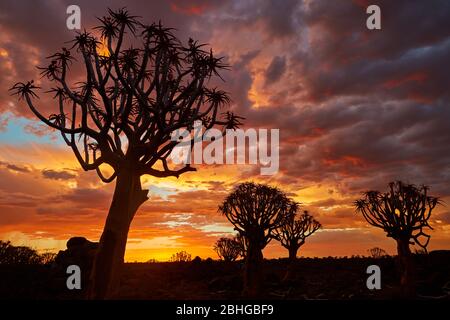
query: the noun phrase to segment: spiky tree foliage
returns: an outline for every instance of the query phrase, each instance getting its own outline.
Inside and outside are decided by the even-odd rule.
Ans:
[[[234,226],[241,236],[245,237],[248,247],[245,262],[244,287],[244,293],[250,296],[256,296],[261,288],[262,282],[262,276],[261,272],[263,256],[262,251],[274,236],[275,230],[284,224],[290,216],[292,203],[283,192],[276,188],[261,184],[257,184],[250,182],[238,185],[233,192],[227,196],[223,203],[219,206],[219,210]]]
[[[239,256],[241,252],[240,243],[234,238],[227,238],[223,237],[219,239],[215,243],[214,247],[214,251],[218,254],[219,258],[227,262],[235,261]]]
[[[321,228],[321,224],[316,220],[306,211],[304,211],[303,214],[299,215],[295,212],[287,222],[275,230],[275,236],[278,241],[280,241],[281,245],[286,248],[289,252],[289,260],[293,261],[296,259],[298,250],[305,242],[307,237],[311,236],[314,233]],[[291,210],[297,210],[297,205],[294,205]]]
[[[389,183],[389,190],[384,193],[377,191],[371,191],[365,192],[363,198],[355,202],[356,211],[361,213],[368,223],[385,231],[388,237],[395,239],[397,243],[398,256],[402,272],[401,283],[403,290],[406,295],[412,295],[414,292],[413,266],[411,258],[410,244],[416,244],[425,250],[430,240],[430,235],[425,233],[425,229],[432,229],[428,222],[433,210],[439,202],[439,198],[428,195],[429,188],[426,186],[418,186],[411,184],[406,184],[400,181]],[[421,238],[426,238],[422,242]]]
[[[49,65],[40,68],[42,76],[54,84],[50,92],[56,101],[56,110],[49,117],[40,112],[35,104],[38,88],[33,81],[16,83],[10,90],[24,99],[33,113],[47,126],[60,132],[63,139],[72,150],[84,171],[94,170],[104,183],[117,182],[92,272],[89,292],[90,298],[102,298],[113,296],[119,280],[118,276],[123,260],[130,223],[141,204],[147,200],[147,190],[142,189],[140,177],[146,175],[162,178],[171,176],[177,177],[186,172],[196,170],[189,165],[173,166],[168,158],[177,142],[170,138],[177,129],[191,130],[195,121],[199,121],[207,128],[222,126],[223,130],[237,127],[240,118],[230,113],[222,113],[219,109],[230,102],[227,93],[209,85],[209,80],[228,67],[221,57],[217,57],[203,45],[191,39],[186,45],[176,38],[172,29],[164,27],[161,23],[145,25],[125,9],[108,10],[108,15],[100,19],[95,31],[98,35],[85,31],[78,33],[70,46],[49,57]],[[82,81],[72,85],[69,75],[75,66],[77,60],[84,73]],[[105,175],[104,165],[110,167],[111,176]],[[107,50],[98,50],[102,43]]]

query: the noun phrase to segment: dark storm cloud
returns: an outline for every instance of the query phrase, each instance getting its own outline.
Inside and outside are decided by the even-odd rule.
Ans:
[[[298,52],[298,62],[304,72],[311,98],[315,100],[329,99],[336,95],[374,93],[375,89],[377,93],[392,94],[402,97],[416,94],[418,98],[432,98],[446,93],[446,85],[449,81],[449,75],[442,66],[449,63],[450,11],[450,1],[378,1],[382,14],[382,31],[369,31],[365,26],[365,7],[361,7],[350,1],[312,1],[305,17],[307,25],[313,35],[311,45],[307,53]]]
[[[265,74],[265,81],[266,85],[269,85],[278,81],[283,75],[286,69],[286,60],[284,56],[283,57],[279,56],[275,56],[267,68]]]
[[[12,164],[7,164],[6,167],[7,169],[18,172],[25,173],[29,172],[30,171],[29,168],[23,166],[19,166]]]
[[[102,189],[84,188],[76,188],[78,189],[73,189],[66,193],[59,196],[55,198],[55,202],[64,202],[69,201],[76,205],[77,207],[82,208],[89,208],[96,209],[101,208],[103,209],[107,207],[109,203],[111,197],[110,193]]]
[[[450,185],[450,154],[448,147],[450,140],[450,109],[445,102],[430,106],[409,102],[379,102],[375,103],[371,102],[361,103],[345,108],[325,107],[329,114],[335,114],[330,120],[322,114],[323,110],[300,114],[298,120],[322,126],[317,136],[306,139],[296,148],[290,148],[284,157],[285,147],[281,151],[283,159],[280,168],[287,174],[296,176],[307,181],[333,181],[346,184],[348,188],[354,190],[384,186],[390,180],[401,179],[416,183],[424,183],[434,186],[434,189],[442,194],[448,194],[448,185]],[[354,123],[342,124],[341,118],[346,112]],[[305,132],[312,130],[306,126]]]
[[[22,173],[26,173],[30,172],[30,170],[29,168],[25,166],[19,165],[14,164],[1,161],[0,162],[0,166],[1,166],[11,171],[13,171]]]
[[[42,175],[44,178],[56,180],[70,180],[76,177],[76,175],[69,171],[65,170],[60,170],[44,169],[46,170],[42,170]]]

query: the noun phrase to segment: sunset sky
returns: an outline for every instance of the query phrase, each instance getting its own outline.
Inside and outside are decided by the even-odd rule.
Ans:
[[[166,26],[176,28],[176,34],[185,44],[191,37],[209,45],[233,67],[222,75],[225,81],[219,85],[233,98],[229,109],[246,118],[244,128],[280,128],[280,172],[272,176],[260,176],[260,167],[249,165],[200,166],[198,172],[185,174],[178,179],[142,177],[143,187],[150,189],[150,198],[139,210],[131,226],[126,255],[127,261],[167,260],[175,251],[186,250],[194,256],[218,258],[211,248],[218,237],[233,235],[233,227],[217,211],[218,206],[237,183],[248,181],[262,182],[277,186],[303,205],[324,226],[298,252],[304,256],[340,256],[367,253],[367,249],[377,246],[391,253],[395,253],[395,242],[381,231],[369,226],[354,210],[353,203],[367,189],[384,191],[391,180],[431,185],[431,194],[442,198],[444,204],[433,211],[430,249],[450,249],[450,50],[450,1],[285,0],[185,1],[62,1],[58,0],[24,1],[2,0],[0,4],[0,239],[46,251],[57,251],[65,248],[66,240],[73,236],[84,236],[93,241],[98,241],[103,227],[114,185],[102,183],[94,172],[84,172],[60,137],[36,120],[25,104],[9,94],[8,89],[17,81],[40,80],[39,71],[35,67],[73,38],[74,32],[66,28],[66,7],[71,4],[80,5],[83,28],[90,30],[106,12],[108,7],[115,9],[126,6],[130,12],[148,23],[161,21]],[[366,6],[378,3],[382,13],[382,30],[369,31],[366,27]],[[263,253],[267,257],[287,256],[287,251],[272,241]],[[56,103],[43,93],[37,103],[48,114],[56,112]]]

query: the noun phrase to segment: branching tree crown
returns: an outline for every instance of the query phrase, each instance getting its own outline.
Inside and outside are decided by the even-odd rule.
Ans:
[[[305,210],[297,219],[297,215],[292,215],[288,221],[276,230],[276,239],[280,242],[282,246],[288,249],[295,249],[295,251],[305,243],[305,239],[310,236],[322,227],[320,223],[316,220]]]
[[[65,48],[49,57],[49,65],[40,68],[42,76],[55,85],[50,91],[58,102],[57,111],[49,116],[42,114],[35,105],[37,87],[33,81],[16,83],[10,90],[25,100],[34,114],[49,127],[59,131],[67,145],[71,147],[83,170],[96,170],[103,182],[112,182],[121,169],[130,167],[138,175],[149,174],[157,177],[178,176],[184,172],[195,170],[188,165],[178,169],[170,168],[167,159],[176,142],[171,141],[171,133],[180,128],[192,129],[194,121],[200,121],[207,129],[219,124],[226,128],[235,128],[241,118],[229,112],[221,114],[220,107],[229,103],[230,99],[227,93],[214,87],[208,87],[209,79],[228,67],[221,57],[217,57],[202,44],[190,39],[186,45],[175,37],[172,29],[164,27],[160,23],[148,25],[141,23],[136,16],[130,15],[126,9],[109,10],[107,16],[98,19],[101,24],[96,28],[99,37],[86,31],[78,33],[70,48]],[[74,50],[79,58],[84,70],[83,80],[74,87],[70,87],[69,74],[75,61]],[[111,177],[105,177],[99,167],[103,164],[108,164],[115,170]],[[104,54],[99,48],[102,43],[107,47]],[[136,47],[127,43],[138,43]]]
[[[439,202],[439,198],[427,195],[429,188],[425,186],[417,186],[410,184],[405,184],[399,181],[389,183],[389,191],[384,193],[376,191],[369,191],[365,193],[363,198],[355,202],[356,210],[361,213],[368,223],[376,227],[382,228],[386,232],[388,237],[398,240],[408,241],[413,240],[412,244],[416,244],[425,249],[429,242],[430,236],[424,232],[425,228],[432,229],[428,222],[432,211]],[[425,242],[420,241],[419,237],[425,237]]]
[[[231,194],[227,196],[222,205],[219,206],[219,211],[226,216],[229,221],[234,225],[235,229],[251,243],[256,244],[262,249],[273,238],[275,230],[284,224],[288,218],[292,215],[292,210],[295,205],[287,197],[284,193],[277,188],[261,184],[257,184],[250,182],[239,185]]]
[[[218,254],[219,258],[224,260],[225,261],[235,261],[239,256],[241,252],[240,244],[239,243],[236,239],[232,238],[226,238],[224,237],[217,240],[214,246],[214,251]]]

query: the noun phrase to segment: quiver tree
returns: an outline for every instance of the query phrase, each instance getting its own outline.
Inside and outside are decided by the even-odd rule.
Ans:
[[[280,242],[282,246],[288,250],[289,254],[289,259],[291,263],[296,260],[298,250],[305,242],[306,238],[310,236],[314,233],[321,228],[321,224],[316,220],[305,210],[302,215],[292,214],[291,217],[285,223],[275,230],[275,238]],[[297,210],[297,205],[293,205],[291,210]]]
[[[317,221],[305,210],[301,215],[297,215],[298,205],[299,204],[293,203],[290,209],[292,213],[289,218],[285,223],[275,230],[275,238],[280,241],[281,245],[287,249],[289,254],[289,261],[286,273],[283,280],[286,281],[291,279],[294,273],[294,262],[296,261],[298,249],[305,243],[306,238],[310,236],[315,232],[321,228],[321,224]]]
[[[214,251],[218,254],[219,258],[227,262],[235,261],[239,256],[241,251],[239,242],[236,239],[232,238],[227,238],[223,237],[219,239],[215,243],[214,247]]]
[[[410,296],[414,294],[413,266],[409,244],[416,244],[425,250],[430,240],[430,235],[426,234],[424,229],[432,229],[428,222],[432,211],[439,202],[438,198],[428,195],[429,188],[425,186],[417,186],[410,184],[405,184],[399,181],[389,183],[389,190],[384,193],[376,191],[369,191],[365,193],[363,198],[355,202],[357,212],[361,213],[368,223],[376,227],[381,228],[386,232],[387,236],[396,240],[399,263],[401,268],[401,286],[405,295]]]
[[[283,192],[276,188],[265,185],[252,183],[242,183],[230,194],[226,198],[223,203],[219,206],[219,210],[233,225],[242,237],[245,237],[247,244],[247,251],[245,260],[244,283],[244,294],[251,296],[256,296],[261,288],[262,283],[262,266],[263,256],[262,251],[274,236],[275,230],[284,224],[291,214],[290,210],[292,203]]]
[[[89,295],[92,299],[110,297],[118,286],[118,271],[123,262],[126,243],[130,224],[137,210],[147,199],[148,190],[142,189],[140,177],[146,175],[162,178],[171,176],[176,177],[186,172],[196,170],[188,165],[175,166],[167,159],[177,142],[171,140],[171,135],[178,130],[191,130],[195,121],[200,121],[207,129],[217,125],[223,126],[222,130],[236,127],[240,119],[228,111],[223,117],[220,108],[230,102],[226,92],[208,86],[208,80],[227,67],[220,57],[216,57],[211,50],[205,51],[204,46],[191,39],[185,45],[173,35],[173,30],[158,24],[144,25],[124,9],[115,11],[109,10],[107,16],[99,19],[99,26],[94,28],[97,35],[85,31],[77,34],[69,49],[64,48],[50,57],[50,64],[41,68],[43,77],[48,79],[54,86],[50,90],[56,100],[56,111],[48,117],[40,112],[35,104],[39,87],[32,81],[16,84],[10,89],[27,103],[32,112],[47,126],[60,132],[64,140],[74,153],[84,171],[95,170],[102,182],[109,183],[115,181],[115,189],[91,275]],[[75,52],[83,73],[81,82],[71,85],[69,75],[75,67]],[[105,165],[110,167],[111,176],[107,176],[104,170]]]

